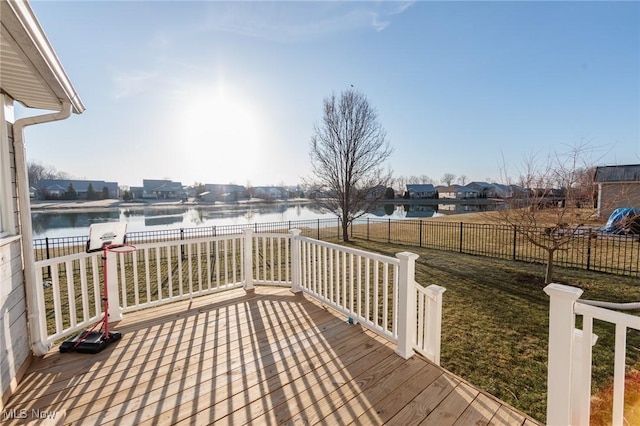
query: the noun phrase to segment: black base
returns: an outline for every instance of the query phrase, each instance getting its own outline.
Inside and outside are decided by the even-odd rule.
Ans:
[[[89,353],[93,354],[98,353],[104,349],[110,344],[121,339],[122,335],[118,332],[112,333],[108,333],[108,336],[105,336],[104,332],[90,331],[92,332],[84,331],[74,338],[66,341],[61,344],[59,348],[61,353],[71,352],[73,351],[81,353]]]

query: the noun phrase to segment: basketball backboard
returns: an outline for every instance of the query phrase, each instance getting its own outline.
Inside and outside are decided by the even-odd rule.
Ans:
[[[127,224],[124,222],[107,222],[105,223],[99,223],[90,225],[89,236],[86,249],[87,253],[101,250],[106,246],[115,247],[125,245],[126,231]]]

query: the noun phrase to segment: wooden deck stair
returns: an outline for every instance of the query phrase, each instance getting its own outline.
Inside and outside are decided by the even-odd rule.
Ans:
[[[252,293],[234,290],[129,314],[113,328],[123,333],[123,338],[99,354],[58,353],[57,347],[44,357],[34,362],[5,409],[10,410],[42,410],[54,414],[59,424],[112,424],[123,425],[204,424],[255,425],[286,424],[365,424],[369,425],[456,424],[534,425],[538,423],[420,356],[405,360],[397,355],[391,343],[358,325],[349,325],[345,318],[302,295],[294,295],[287,288],[259,287]],[[7,419],[2,424],[24,424],[25,419]]]

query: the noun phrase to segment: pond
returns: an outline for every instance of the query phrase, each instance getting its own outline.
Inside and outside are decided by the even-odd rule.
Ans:
[[[127,223],[127,231],[131,232],[230,225],[242,225],[252,223],[265,223],[325,219],[336,219],[335,215],[311,203],[266,203],[260,204],[190,205],[186,206],[176,205],[165,206],[159,205],[150,205],[146,207],[124,207],[95,210],[57,210],[53,211],[37,210],[32,211],[33,238],[80,236],[88,235],[89,225],[109,221],[123,221]],[[432,204],[428,205],[416,204],[381,204],[365,216],[374,218],[415,219],[441,216],[447,214],[466,213],[485,206],[454,204]]]

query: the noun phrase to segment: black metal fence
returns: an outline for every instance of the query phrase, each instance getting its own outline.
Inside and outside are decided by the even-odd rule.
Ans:
[[[385,242],[509,260],[537,263],[546,263],[548,251],[533,244],[513,226],[456,222],[444,222],[433,220],[400,220],[364,218],[354,221],[350,230],[351,236],[370,241]],[[640,276],[640,237],[636,235],[609,235],[587,231],[574,237],[555,254],[555,265],[630,276]],[[286,232],[294,228],[301,229],[303,235],[322,240],[342,238],[339,219],[317,219],[310,220],[172,229],[157,231],[132,232],[127,234],[127,243],[134,244],[192,239],[241,233],[245,229],[251,229],[255,232]],[[34,239],[34,245],[36,261],[85,251],[87,236]],[[539,232],[545,232],[545,228],[540,228]]]
[[[354,221],[351,227],[351,236],[371,241],[383,242],[456,252],[502,259],[535,263],[546,263],[548,254],[547,250],[530,242],[516,227],[507,225],[454,222],[440,222],[433,220],[398,220],[366,218]],[[640,276],[640,235],[610,235],[585,229],[582,233],[574,236],[560,249],[555,252],[555,265],[559,266],[631,276]],[[548,228],[540,227],[534,231],[540,234],[550,232]]]
[[[190,228],[181,228],[161,230],[130,232],[126,234],[126,243],[131,244],[139,244],[192,239],[229,235],[242,233],[246,229],[251,229],[255,232],[287,232],[291,229],[300,229],[303,235],[321,240],[341,237],[339,219],[317,219],[313,220],[289,221],[266,223],[261,223]],[[50,237],[34,239],[33,244],[35,252],[35,260],[37,261],[84,252],[86,248],[88,236],[73,236],[69,237]]]

